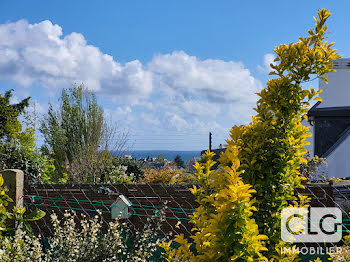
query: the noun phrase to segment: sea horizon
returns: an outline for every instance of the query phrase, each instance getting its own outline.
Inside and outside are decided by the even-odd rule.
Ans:
[[[131,151],[127,151],[122,155],[130,155],[134,158],[136,159],[140,159],[144,158],[151,157],[151,158],[156,157],[161,154],[164,158],[170,161],[175,160],[173,159],[177,156],[175,155],[180,155],[184,162],[186,162],[190,159],[196,157],[200,157],[200,155],[201,151],[197,150],[129,150]]]

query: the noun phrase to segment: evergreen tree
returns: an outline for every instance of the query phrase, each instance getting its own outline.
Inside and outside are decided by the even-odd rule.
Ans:
[[[24,112],[25,108],[29,106],[30,97],[27,98],[16,104],[10,104],[10,99],[12,96],[13,88],[12,90],[7,91],[2,95],[0,93],[0,138],[1,140],[5,138],[9,139],[14,138],[21,132],[21,125],[18,119],[19,115]]]
[[[174,161],[177,166],[177,167],[182,168],[184,168],[185,167],[184,162],[181,157],[180,155],[176,155],[175,159],[174,160]]]

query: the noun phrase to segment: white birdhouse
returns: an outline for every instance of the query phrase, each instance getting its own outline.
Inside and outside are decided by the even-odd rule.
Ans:
[[[112,219],[118,218],[121,219],[125,219],[129,218],[132,214],[132,213],[130,208],[132,204],[130,200],[123,195],[119,195],[118,199],[111,205],[111,215]]]

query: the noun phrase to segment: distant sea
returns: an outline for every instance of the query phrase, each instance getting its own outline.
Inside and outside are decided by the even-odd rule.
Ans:
[[[135,150],[127,153],[126,154],[132,155],[132,157],[137,159],[151,157],[157,157],[160,153],[165,158],[170,161],[174,160],[175,156],[179,154],[185,163],[190,159],[194,157],[200,157],[200,151],[180,151],[160,150]]]

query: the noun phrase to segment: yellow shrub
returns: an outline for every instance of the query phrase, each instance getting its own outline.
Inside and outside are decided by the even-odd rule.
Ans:
[[[145,176],[140,182],[140,183],[145,184],[170,184],[168,185],[181,184],[192,185],[197,183],[196,180],[196,176],[192,173],[187,171],[173,170],[172,170],[168,168],[163,168],[161,169],[147,169],[143,170]]]
[[[197,163],[195,166],[199,187],[194,186],[191,190],[200,205],[191,217],[195,226],[193,230],[195,234],[191,236],[193,243],[191,243],[182,235],[176,236],[175,241],[181,244],[180,248],[176,249],[170,249],[170,243],[163,243],[163,247],[166,251],[167,261],[267,261],[261,252],[266,250],[261,242],[267,238],[263,235],[259,235],[258,228],[255,222],[251,217],[254,210],[254,201],[251,197],[254,192],[250,185],[244,184],[240,177],[241,171],[237,171],[240,165],[238,158],[237,160],[238,151],[236,147],[231,147],[227,149],[233,161],[230,167],[226,166],[216,171],[210,169],[215,163],[212,159],[214,153],[210,152],[206,152],[207,162],[203,164]],[[198,254],[194,254],[191,250],[192,244]]]
[[[276,57],[270,74],[275,76],[259,94],[260,98],[255,109],[257,114],[247,126],[234,126],[231,131],[231,137],[227,141],[226,152],[221,154],[219,159],[220,165],[217,171],[211,170],[213,153],[207,152],[207,162],[203,164],[196,163],[197,176],[200,187],[193,187],[192,191],[200,205],[192,216],[194,227],[193,244],[182,235],[174,238],[181,246],[177,249],[170,248],[170,243],[163,243],[163,247],[166,251],[168,261],[267,261],[264,254],[272,261],[296,261],[296,256],[285,256],[277,251],[286,243],[281,242],[280,233],[280,214],[283,208],[288,206],[293,199],[293,206],[302,206],[305,199],[298,200],[294,195],[294,188],[302,187],[303,178],[299,174],[300,165],[305,162],[304,155],[308,128],[302,125],[301,120],[306,118],[309,102],[322,91],[315,91],[312,87],[306,88],[301,84],[310,80],[313,74],[327,82],[326,73],[334,71],[332,61],[340,57],[332,47],[333,43],[325,42],[326,21],[330,14],[328,10],[323,9],[318,12],[315,29],[308,31],[309,35],[295,43],[280,46],[275,48]],[[191,251],[194,247],[196,254]]]
[[[268,236],[266,247],[273,252],[280,241],[280,214],[282,209],[288,206],[289,201],[295,199],[294,188],[301,188],[304,178],[299,175],[299,167],[307,161],[303,157],[306,152],[305,145],[307,145],[306,138],[310,136],[308,128],[301,123],[302,119],[307,119],[306,115],[312,99],[319,100],[317,96],[321,91],[315,91],[311,86],[307,88],[303,83],[310,81],[311,77],[319,77],[327,82],[326,73],[334,71],[332,61],[340,57],[332,47],[333,43],[327,43],[325,34],[327,27],[325,23],[330,14],[328,10],[323,9],[318,12],[315,29],[308,31],[309,35],[304,38],[299,38],[298,42],[287,45],[283,44],[275,48],[276,57],[270,74],[276,77],[267,81],[267,87],[257,94],[260,98],[255,109],[257,113],[248,126],[234,126],[231,131],[231,138],[227,141],[229,146],[236,146],[239,151],[238,158],[241,162],[240,172],[244,170],[242,177],[245,183],[250,184],[255,189],[256,207],[258,211],[253,216],[259,226],[260,233]],[[232,159],[229,153],[224,153],[219,160],[222,165],[231,165]]]

